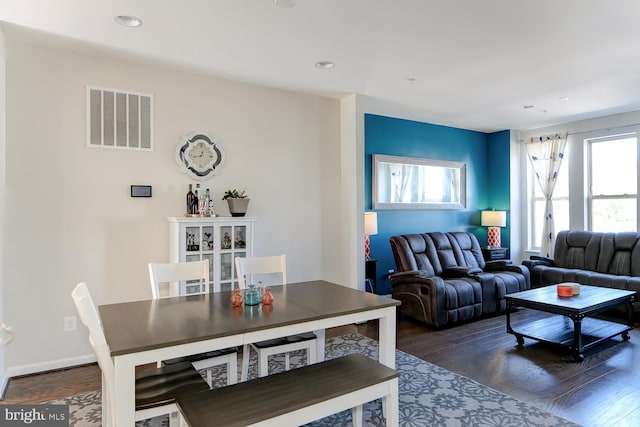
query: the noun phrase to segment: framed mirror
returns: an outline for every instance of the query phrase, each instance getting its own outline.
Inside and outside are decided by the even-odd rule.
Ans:
[[[372,171],[373,209],[378,210],[407,209],[466,209],[466,163],[460,162],[373,154],[372,159]]]

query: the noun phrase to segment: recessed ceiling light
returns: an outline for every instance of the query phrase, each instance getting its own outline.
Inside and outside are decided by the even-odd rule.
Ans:
[[[530,105],[525,105],[521,107],[524,109],[530,109],[535,108],[535,105],[529,104]]]
[[[296,1],[294,0],[274,0],[275,5],[282,8],[291,8],[295,6],[296,5]]]
[[[330,69],[334,67],[336,65],[331,61],[320,61],[315,64],[315,65],[317,68],[324,69]]]
[[[138,27],[142,25],[142,21],[138,18],[136,17],[123,15],[119,15],[114,18],[116,22],[124,26],[131,27]]]
[[[569,99],[569,97],[561,97],[557,99],[560,101],[568,101]]]

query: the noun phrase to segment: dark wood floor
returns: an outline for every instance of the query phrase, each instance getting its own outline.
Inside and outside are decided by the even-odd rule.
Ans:
[[[523,347],[518,347],[515,338],[505,332],[505,316],[498,316],[447,329],[435,330],[401,317],[398,321],[397,348],[432,363],[472,379],[584,426],[640,426],[640,330],[631,330],[631,340],[625,343],[618,336],[608,344],[592,352],[580,363],[574,362],[569,354],[527,339]],[[38,403],[100,388],[100,372],[95,364],[43,374],[11,379],[3,403]],[[364,335],[377,338],[377,322],[369,323],[338,328],[327,331],[328,337],[356,330]],[[513,324],[538,318],[544,314],[521,309],[513,315]]]

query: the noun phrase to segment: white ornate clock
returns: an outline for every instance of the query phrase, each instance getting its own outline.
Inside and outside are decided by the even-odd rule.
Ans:
[[[188,174],[194,179],[203,181],[208,179],[213,176],[218,174],[220,169],[224,162],[224,153],[219,141],[202,132],[195,132],[185,137],[176,149],[176,160],[181,167],[182,171]]]

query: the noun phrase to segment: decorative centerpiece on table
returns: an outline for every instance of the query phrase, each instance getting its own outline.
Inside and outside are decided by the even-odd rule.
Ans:
[[[245,216],[247,210],[248,204],[250,200],[246,194],[246,190],[239,191],[235,189],[230,189],[225,192],[222,200],[227,200],[230,212],[233,217],[241,217]]]

